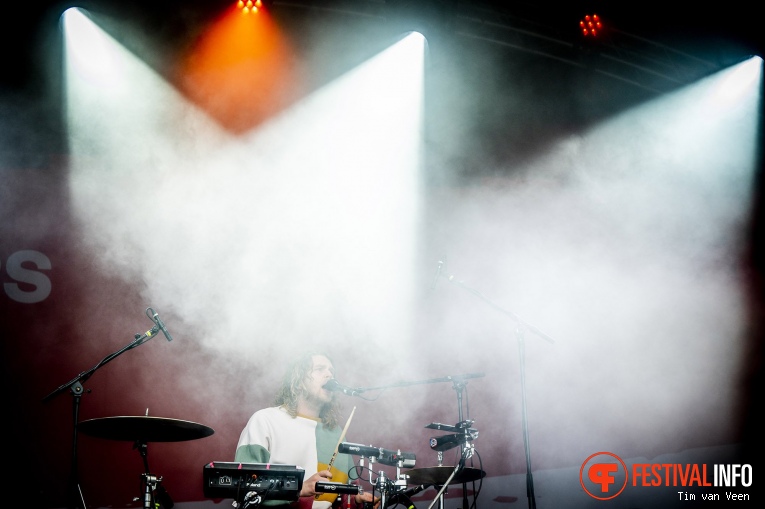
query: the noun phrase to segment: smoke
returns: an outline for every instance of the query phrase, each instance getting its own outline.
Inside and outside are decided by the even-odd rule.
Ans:
[[[380,437],[377,446],[408,449],[425,437],[424,424],[456,421],[454,397],[462,388],[437,381],[446,375],[486,373],[469,382],[472,408],[487,448],[487,463],[495,473],[521,469],[520,411],[524,381],[535,453],[543,466],[558,461],[574,463],[597,449],[624,448],[646,455],[672,448],[680,435],[686,445],[730,440],[733,385],[744,324],[744,303],[737,272],[751,184],[751,137],[742,119],[748,109],[720,109],[714,121],[698,115],[701,103],[714,103],[708,83],[627,113],[592,130],[559,137],[508,167],[476,153],[472,158],[459,153],[475,148],[479,135],[461,144],[459,128],[441,128],[444,172],[457,171],[463,157],[478,166],[496,164],[466,186],[435,189],[426,197],[419,190],[420,103],[402,101],[402,76],[377,72],[380,61],[359,67],[243,137],[232,138],[127,54],[120,54],[126,79],[105,90],[71,86],[71,196],[89,248],[96,252],[105,269],[137,283],[147,301],[192,334],[178,336],[213,358],[233,358],[220,365],[248,372],[242,383],[260,387],[247,403],[264,403],[265,386],[273,389],[276,370],[298,351],[319,344],[333,347],[344,385],[375,385],[393,380],[421,381],[429,385],[384,392],[376,407],[363,402],[358,422],[363,435]],[[447,254],[446,277],[433,292],[425,292],[436,259],[425,260],[430,249]],[[209,378],[182,372],[188,388],[201,400],[212,396]],[[419,433],[404,434],[414,424]]]
[[[531,428],[534,432],[536,457],[546,464],[599,446],[650,455],[682,444],[723,443],[735,434],[736,388],[746,326],[746,303],[740,275],[753,179],[754,96],[739,97],[735,107],[725,110],[715,89],[726,76],[721,74],[686,90],[625,113],[593,129],[552,143],[542,154],[503,177],[485,178],[482,184],[440,190],[433,196],[430,225],[434,244],[448,254],[448,279],[428,305],[428,332],[440,340],[438,363],[461,351],[461,358],[487,370],[492,407],[520,409],[520,364],[524,364]],[[518,351],[519,337],[526,351]]]
[[[253,367],[241,383],[273,385],[276,366],[284,366],[300,349],[326,348],[349,353],[361,364],[383,352],[393,356],[408,344],[412,319],[410,285],[415,240],[422,56],[403,67],[395,52],[418,52],[395,47],[307,98],[245,136],[232,138],[143,64],[102,33],[97,40],[111,51],[103,58],[114,63],[108,76],[69,67],[68,101],[72,151],[70,189],[84,244],[100,262],[103,273],[118,274],[135,285],[170,327],[173,321],[179,342],[190,341],[212,356],[237,357],[235,365]],[[179,358],[170,362],[183,368],[187,381],[183,386],[202,400],[213,388]],[[398,361],[387,372],[389,378],[410,372],[411,362]]]

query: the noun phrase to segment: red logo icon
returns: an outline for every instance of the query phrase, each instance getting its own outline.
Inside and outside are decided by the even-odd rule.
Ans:
[[[620,494],[626,486],[628,481],[628,472],[625,463],[615,454],[608,452],[598,452],[588,457],[583,463],[580,469],[580,482],[585,492],[592,497],[599,500],[611,500]]]

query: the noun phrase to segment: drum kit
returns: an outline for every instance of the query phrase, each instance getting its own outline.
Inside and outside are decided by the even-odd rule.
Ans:
[[[466,466],[466,461],[472,457],[475,451],[472,442],[478,435],[478,430],[472,427],[474,420],[460,421],[454,426],[437,423],[431,423],[425,427],[453,433],[430,439],[431,448],[438,453],[438,464],[432,467],[412,468],[403,473],[401,469],[407,467],[415,467],[414,453],[403,453],[399,450],[395,452],[380,448],[360,446],[353,444],[340,444],[340,451],[361,456],[360,465],[362,472],[365,457],[370,463],[368,483],[373,486],[373,494],[379,499],[381,508],[401,504],[410,509],[415,507],[411,497],[433,486],[438,492],[429,505],[430,509],[438,502],[440,509],[444,508],[444,495],[449,485],[463,484],[463,508],[468,508],[466,483],[480,481],[487,474],[481,469]],[[384,471],[378,472],[376,480],[372,478],[374,473],[370,465],[376,462],[397,467],[395,480],[388,479]],[[443,452],[457,447],[461,448],[460,459],[455,466],[443,466]]]
[[[363,457],[360,464],[367,460],[370,466],[375,463],[396,466],[396,479],[391,481],[382,470],[375,473],[377,479],[372,479],[373,470],[369,469],[370,475],[368,481],[373,487],[375,496],[379,495],[381,508],[404,504],[410,508],[414,506],[410,498],[431,487],[437,489],[438,493],[429,508],[439,502],[439,509],[443,509],[444,494],[448,486],[480,481],[486,474],[483,470],[464,466],[465,460],[472,456],[474,448],[471,442],[479,434],[472,426],[472,421],[463,421],[454,426],[432,423],[425,427],[454,433],[443,436],[444,440],[431,439],[431,447],[438,452],[438,466],[414,468],[414,454],[355,444],[341,443],[339,451]],[[102,439],[133,442],[141,455],[145,471],[142,475],[143,509],[171,509],[174,503],[162,485],[163,478],[151,472],[148,459],[148,443],[153,442],[177,442],[200,439],[210,436],[215,432],[212,428],[195,422],[146,415],[148,416],[118,416],[92,419],[79,422],[79,431],[89,436]],[[455,466],[442,465],[443,451],[457,447],[462,447],[461,461]],[[242,495],[242,486],[232,486],[230,491],[220,490],[221,486],[216,485],[215,498],[234,498]],[[342,493],[360,493],[362,488],[355,486],[344,486]],[[320,483],[322,491],[335,491],[335,483]],[[257,469],[262,465],[244,465],[244,470]],[[259,485],[248,486],[254,492],[259,490]],[[205,484],[210,482],[205,474]],[[403,474],[401,468],[407,469]]]

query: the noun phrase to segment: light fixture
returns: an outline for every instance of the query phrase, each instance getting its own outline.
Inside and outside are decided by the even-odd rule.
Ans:
[[[579,23],[580,29],[583,36],[588,37],[596,37],[602,32],[603,26],[600,17],[596,14],[589,15],[588,13]]]
[[[238,0],[237,5],[238,8],[241,9],[244,14],[248,14],[251,12],[256,14],[261,7],[262,9],[262,0],[255,0],[253,3],[253,0]]]

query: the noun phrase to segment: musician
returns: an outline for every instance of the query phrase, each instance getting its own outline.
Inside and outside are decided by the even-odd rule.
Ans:
[[[296,360],[287,371],[274,401],[274,406],[256,411],[250,418],[240,435],[235,454],[235,461],[242,463],[267,463],[296,465],[306,470],[299,501],[300,509],[327,509],[331,506],[340,507],[343,497],[328,493],[316,493],[315,488],[316,482],[330,482],[348,483],[348,472],[354,467],[352,456],[335,453],[341,437],[343,425],[339,423],[340,409],[337,394],[324,388],[325,383],[334,378],[334,367],[329,357],[322,353],[308,352]],[[359,508],[373,502],[372,492],[350,495]],[[272,505],[279,502],[266,500],[264,504]]]

